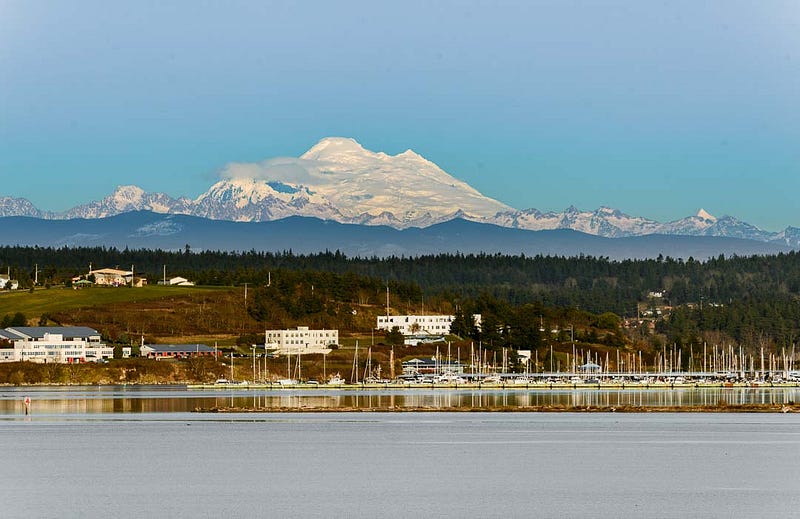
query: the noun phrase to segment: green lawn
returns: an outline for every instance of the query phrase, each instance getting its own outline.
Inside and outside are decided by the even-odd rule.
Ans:
[[[117,303],[138,302],[194,293],[225,290],[229,291],[230,287],[175,287],[154,285],[138,288],[129,288],[95,287],[77,290],[69,288],[58,287],[49,289],[39,288],[32,293],[25,290],[0,292],[0,316],[22,312],[28,318],[37,317],[44,313],[48,313],[69,310],[74,308],[89,307]]]

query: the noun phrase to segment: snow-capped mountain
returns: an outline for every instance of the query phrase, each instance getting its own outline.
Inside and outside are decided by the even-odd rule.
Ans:
[[[582,211],[572,206],[561,212],[541,212],[535,209],[517,210],[484,195],[411,150],[395,155],[367,150],[352,138],[328,137],[320,141],[300,157],[270,159],[257,163],[230,163],[220,173],[220,180],[196,199],[173,198],[163,193],[148,193],[136,186],[120,186],[108,197],[58,213],[41,212],[25,199],[0,196],[0,216],[28,216],[51,219],[102,218],[132,211],[148,211],[167,214],[184,214],[218,220],[256,222],[277,220],[292,216],[303,216],[361,225],[385,225],[400,229],[415,227],[423,228],[457,218],[504,227],[528,230],[570,229],[597,236],[619,238],[654,234],[731,237],[779,243],[793,247],[800,247],[800,230],[791,227],[779,233],[768,232],[729,216],[717,218],[702,209],[696,215],[665,223],[625,214],[617,209],[602,207],[594,211]]]
[[[0,217],[9,216],[25,216],[41,218],[43,213],[38,209],[28,200],[24,198],[17,198],[6,196],[0,196]]]
[[[370,225],[389,225],[396,228],[423,227],[451,219],[457,214],[472,219],[488,218],[498,212],[513,210],[509,206],[484,196],[467,184],[452,177],[436,165],[410,150],[394,156],[367,150],[354,140],[346,138],[324,138],[300,157],[275,159],[256,164],[229,164],[221,173],[222,179],[196,200],[192,215],[239,221],[267,221],[294,215],[311,216],[343,222]]]
[[[623,237],[657,233],[661,224],[655,221],[639,217],[632,217],[612,208],[602,207],[593,212],[581,211],[573,205],[562,212],[551,212],[543,213],[535,209],[503,212],[485,220],[488,223],[493,223],[500,226],[532,230],[573,229],[586,233],[606,237]]]
[[[190,212],[193,202],[185,198],[175,199],[163,193],[147,193],[136,185],[118,186],[112,194],[100,200],[72,208],[63,213],[49,216],[54,219],[93,218],[102,218],[132,211],[145,210],[160,213],[174,213],[185,214]]]
[[[534,230],[569,229],[600,236],[617,238],[655,234],[694,236],[711,236],[730,237],[763,241],[787,241],[789,245],[795,237],[791,232],[784,231],[780,233],[768,232],[730,216],[717,218],[702,209],[695,215],[670,222],[662,223],[644,218],[631,216],[613,208],[602,207],[594,211],[582,211],[572,206],[561,212],[551,212],[543,213],[535,209],[500,213],[482,221],[506,227]]]

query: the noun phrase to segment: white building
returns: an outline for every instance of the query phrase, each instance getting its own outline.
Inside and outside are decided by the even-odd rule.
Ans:
[[[338,345],[338,330],[313,330],[302,326],[295,329],[279,330],[265,330],[265,351],[281,355],[286,355],[330,353],[332,345]]]
[[[10,278],[7,274],[0,274],[0,289],[10,289],[15,290],[19,288],[19,282]]]
[[[41,363],[77,363],[97,361],[113,358],[113,347],[101,342],[100,334],[96,330],[86,327],[11,327],[0,331],[0,339],[4,339],[10,346],[0,347],[0,362],[8,362],[27,361]]]
[[[174,286],[194,286],[194,283],[183,277],[178,276],[168,279],[166,282],[167,285]],[[159,282],[160,284],[164,284],[163,282]]]
[[[133,273],[132,271],[119,270],[119,269],[104,268],[104,269],[91,270],[88,276],[94,276],[94,283],[98,285],[119,286],[130,284]]]
[[[90,270],[87,277],[92,276],[96,285],[113,286],[128,286],[141,287],[147,285],[147,279],[140,276],[135,276],[133,271],[119,270],[120,269],[103,268],[105,269]],[[77,281],[74,277],[72,281]]]
[[[400,315],[398,316],[377,316],[377,327],[375,328],[388,331],[397,326],[403,335],[419,335],[423,334],[434,335],[442,335],[449,334],[452,323],[454,319],[454,315]],[[481,322],[481,314],[474,314],[473,318],[477,327],[480,328]]]

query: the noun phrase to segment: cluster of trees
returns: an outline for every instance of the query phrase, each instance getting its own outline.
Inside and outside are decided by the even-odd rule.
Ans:
[[[25,315],[19,311],[14,314],[8,314],[4,315],[0,321],[0,328],[16,327],[21,326],[27,326],[27,319]]]
[[[546,306],[540,303],[530,303],[515,305],[488,295],[484,295],[475,299],[467,299],[455,310],[451,333],[478,341],[492,350],[507,347],[514,349],[523,349],[544,347],[552,341],[559,342],[571,341],[620,347],[626,344],[621,321],[617,315],[609,312],[597,314],[572,308]],[[480,314],[483,319],[479,328],[473,318],[474,314]]]

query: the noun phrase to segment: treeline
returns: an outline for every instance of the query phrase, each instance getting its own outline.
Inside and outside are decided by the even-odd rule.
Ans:
[[[610,312],[629,319],[655,301],[647,299],[650,292],[665,291],[658,303],[675,308],[672,319],[660,321],[657,329],[671,342],[694,342],[710,331],[740,342],[756,341],[760,336],[784,345],[793,342],[800,334],[800,255],[796,252],[767,256],[716,258],[705,261],[666,258],[614,261],[601,257],[564,257],[485,254],[444,254],[415,257],[349,258],[337,251],[300,256],[293,253],[194,251],[188,246],[182,251],[76,248],[0,247],[0,274],[10,268],[12,278],[18,279],[23,287],[31,286],[35,267],[38,263],[40,284],[60,284],[93,266],[131,268],[148,276],[151,283],[161,278],[165,264],[168,277],[182,275],[202,285],[234,285],[251,284],[254,288],[271,286],[263,301],[285,298],[282,309],[290,317],[314,308],[324,315],[331,300],[380,305],[388,284],[394,306],[449,308],[490,306],[486,300],[517,307],[536,305],[541,308],[570,308],[596,315]],[[257,311],[267,316],[269,304]]]

